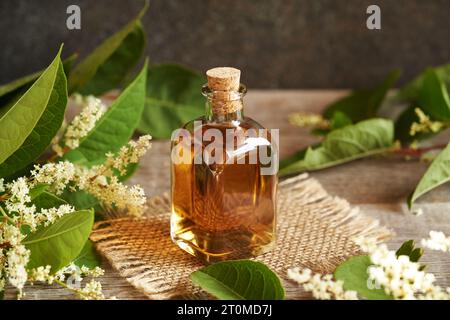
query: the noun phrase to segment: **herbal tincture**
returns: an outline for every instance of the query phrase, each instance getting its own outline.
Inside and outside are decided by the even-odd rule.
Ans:
[[[277,174],[278,164],[277,150],[273,132],[265,129],[255,121],[243,115],[243,98],[246,92],[246,87],[240,83],[240,70],[233,68],[216,68],[206,71],[208,82],[201,91],[206,98],[206,115],[188,123],[172,135],[171,194],[172,207],[171,226],[171,238],[182,249],[206,262],[214,262],[229,259],[245,258],[261,254],[272,249],[275,243]]]

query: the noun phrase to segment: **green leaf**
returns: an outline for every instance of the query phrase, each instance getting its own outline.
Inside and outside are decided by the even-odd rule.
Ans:
[[[408,101],[417,101],[419,97],[421,89],[423,85],[424,80],[426,77],[428,69],[420,74],[414,79],[408,83],[399,91],[397,95],[397,99],[401,101],[407,100]],[[440,66],[434,68],[434,71],[438,74],[439,78],[443,81],[447,88],[450,88],[450,63]]]
[[[409,143],[415,140],[423,139],[429,136],[428,134],[419,133],[413,136],[410,135],[410,130],[412,123],[420,121],[415,111],[416,106],[411,106],[407,108],[400,114],[395,123],[395,138],[399,140],[403,143]]]
[[[24,93],[35,81],[45,70],[40,70],[40,71],[24,76],[4,85],[0,86],[0,108],[5,105],[10,101]],[[77,57],[77,54],[73,54],[63,61],[63,67],[66,77],[70,72],[72,66]]]
[[[50,65],[24,94],[16,101],[6,108],[0,109],[0,139],[2,146],[0,150],[0,176],[7,175],[24,167],[29,163],[36,159],[45,149],[59,128],[63,119],[67,98],[65,77],[60,58],[61,47],[59,53]]]
[[[284,299],[284,289],[277,275],[262,263],[248,260],[236,260],[221,262],[208,266],[196,271],[191,274],[191,280],[196,284],[209,293],[220,299],[241,300],[280,300]]]
[[[386,294],[382,288],[377,289],[375,288],[369,288],[368,283],[369,278],[368,275],[368,269],[371,264],[370,258],[367,255],[361,256],[351,257],[336,268],[334,275],[335,279],[343,281],[343,286],[345,290],[350,291],[348,290],[356,291],[360,296],[370,300],[392,300],[391,296]]]
[[[99,203],[98,199],[93,196],[85,191],[79,190],[71,192],[72,191],[65,190],[62,195],[62,198],[66,201],[72,205],[78,210],[82,210],[94,208],[95,212],[101,209],[99,205]]]
[[[418,103],[422,110],[427,114],[431,116],[433,120],[450,121],[450,101],[448,92],[444,82],[440,79],[438,74],[432,68],[426,71],[421,90],[420,90],[418,99]]]
[[[401,246],[396,252],[396,256],[398,257],[402,255],[407,256],[408,256],[411,262],[418,262],[422,256],[424,252],[425,251],[421,248],[415,248],[415,241],[413,240],[409,240],[404,242]],[[420,270],[424,270],[426,267],[426,265],[421,265]]]
[[[89,94],[98,95],[115,88],[125,79],[128,74],[137,63],[142,55],[145,44],[145,35],[140,20],[147,10],[148,6],[148,2],[146,2],[144,7],[137,16],[121,29],[103,42],[89,55],[72,70],[69,79],[69,94],[78,91],[85,95]]]
[[[207,80],[198,73],[177,65],[164,64],[149,67],[148,77],[146,106],[140,123],[138,128],[141,132],[150,134],[156,138],[170,138],[173,130],[177,129],[187,122],[205,113],[205,100],[201,93],[201,89]]]
[[[330,124],[331,130],[333,130],[345,127],[352,124],[352,120],[344,113],[339,111],[335,111],[331,119],[331,123]]]
[[[45,108],[38,121],[21,146],[0,165],[0,176],[9,176],[22,169],[37,159],[46,149],[55,135],[56,135],[63,121],[67,103],[67,96],[66,79],[61,62],[59,62],[59,66],[50,92],[50,96],[48,101],[42,103]],[[20,103],[20,99],[13,108],[20,108],[27,107],[26,102]],[[33,85],[24,95],[31,94],[33,90],[35,95],[39,93]],[[21,126],[24,124],[18,124]]]
[[[82,250],[78,256],[73,262],[76,265],[80,267],[84,266],[89,268],[92,269],[101,265],[101,258],[97,251],[96,250],[91,240],[88,239],[85,244]]]
[[[139,122],[144,106],[145,100],[147,69],[147,61],[140,72],[134,80],[121,94],[98,121],[93,129],[85,137],[81,139],[79,147],[65,154],[64,159],[77,163],[85,165],[92,165],[102,163],[105,159],[106,152],[117,152],[124,145],[128,142]]]
[[[280,161],[279,165],[280,171],[294,164],[303,160],[308,149],[301,149],[292,155]],[[321,145],[319,144],[314,144],[316,145],[313,145],[309,148],[316,148]]]
[[[414,262],[418,262],[422,256],[424,252],[425,251],[421,248],[416,248],[410,253],[409,258],[410,256],[410,261]]]
[[[410,209],[412,205],[419,197],[437,187],[449,181],[450,179],[450,142],[446,147],[433,161],[419,182],[414,191],[407,202]]]
[[[81,210],[65,215],[49,226],[40,228],[37,231],[30,234],[23,240],[23,243],[31,252],[30,260],[27,266],[29,268],[35,268],[41,266],[51,265],[53,273],[57,271],[71,262],[79,255],[85,244],[92,229],[94,218],[94,214],[92,210]]]
[[[352,122],[356,122],[376,116],[388,91],[396,82],[400,75],[400,70],[394,70],[387,76],[381,84],[372,89],[355,91],[350,95],[339,100],[327,107],[327,108],[324,112],[324,116],[329,119],[331,119],[336,111],[339,111],[345,114]]]
[[[326,138],[320,145],[315,148],[309,148],[302,159],[291,163],[280,170],[279,174],[282,176],[308,170],[316,170],[340,164],[364,157],[384,152],[393,145],[393,124],[391,120],[376,118],[367,120],[335,130],[329,133]]]
[[[43,209],[47,209],[60,206],[67,203],[66,201],[53,194],[49,192],[45,191],[34,199],[32,203],[36,206],[37,210]]]
[[[396,131],[396,138],[404,143],[408,143],[417,140],[428,139],[439,132],[419,133],[413,136],[410,135],[410,128],[414,122],[419,122],[419,118],[414,110],[419,107],[433,120],[450,121],[450,103],[448,91],[439,73],[432,69],[428,69],[423,75],[421,79],[421,86],[416,97],[418,99],[413,104],[402,112],[398,118],[395,125]]]
[[[400,248],[396,251],[396,255],[397,257],[401,255],[410,256],[410,255],[414,249],[415,245],[415,241],[413,240],[408,240],[403,243]]]

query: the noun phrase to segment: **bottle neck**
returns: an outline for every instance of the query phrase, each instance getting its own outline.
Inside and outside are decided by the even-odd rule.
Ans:
[[[247,91],[245,85],[241,84],[237,90],[215,91],[206,85],[202,86],[202,93],[206,99],[206,118],[212,122],[222,122],[239,121],[244,118],[243,108],[244,109],[243,99]]]
[[[227,105],[232,104],[232,107],[224,108],[221,107],[222,102],[216,100],[212,97],[207,97],[206,108],[206,116],[208,121],[215,122],[223,122],[238,121],[242,120],[244,116],[243,99],[241,99],[225,102]]]

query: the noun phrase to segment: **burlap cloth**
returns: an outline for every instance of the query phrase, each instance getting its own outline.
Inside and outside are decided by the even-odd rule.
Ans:
[[[333,272],[336,266],[349,257],[359,253],[358,248],[351,239],[356,236],[368,236],[382,241],[391,235],[389,230],[379,225],[378,221],[360,214],[357,208],[352,208],[346,200],[330,196],[315,179],[304,174],[279,183],[277,245],[275,250],[255,259],[266,264],[279,275],[286,284],[288,283],[286,276],[287,269],[294,266],[307,267],[317,272],[324,273]],[[114,268],[134,286],[153,299],[164,299],[185,297],[194,298],[206,297],[202,291],[190,282],[189,274],[203,266],[197,260],[177,247],[170,239],[170,203],[167,195],[149,199],[149,209],[145,218],[118,218],[100,222],[95,225],[91,238],[95,243],[97,248],[110,262]],[[289,296],[295,297],[295,292]],[[294,290],[300,290],[294,286]]]

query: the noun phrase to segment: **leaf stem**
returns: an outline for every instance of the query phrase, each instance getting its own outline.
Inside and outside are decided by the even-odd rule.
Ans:
[[[417,148],[402,148],[393,150],[393,153],[398,154],[404,156],[419,158],[420,157],[424,154],[428,152],[434,150],[443,149],[447,146],[444,144],[439,144],[441,145],[429,146],[431,147]]]
[[[14,221],[11,217],[10,218],[1,206],[0,207],[0,213],[2,214],[3,218],[11,222],[15,222]]]

